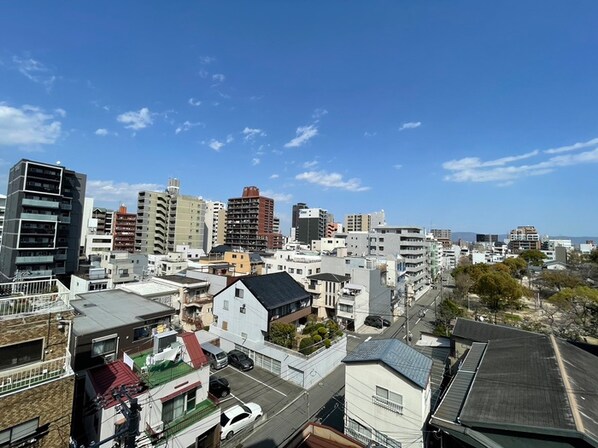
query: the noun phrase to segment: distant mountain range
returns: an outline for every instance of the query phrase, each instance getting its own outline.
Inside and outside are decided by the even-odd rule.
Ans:
[[[561,236],[550,236],[550,239],[558,239],[571,240],[574,246],[585,242],[592,239],[595,243],[598,243],[598,236],[583,236],[579,237]],[[476,236],[476,232],[452,232],[452,241],[458,241],[459,239],[470,242],[475,242]],[[501,241],[505,240],[509,236],[506,234],[498,234],[498,240]]]

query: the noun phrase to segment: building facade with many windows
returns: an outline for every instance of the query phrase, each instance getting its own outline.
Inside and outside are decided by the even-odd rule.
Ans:
[[[11,168],[9,175],[5,217],[2,242],[0,253],[0,270],[6,277],[29,278],[49,277],[53,275],[69,275],[77,271],[83,208],[86,184],[86,176],[67,169],[59,165],[51,165],[23,159]]]

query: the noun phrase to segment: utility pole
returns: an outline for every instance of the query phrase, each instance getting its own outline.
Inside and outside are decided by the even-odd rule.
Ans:
[[[411,346],[411,334],[409,328],[409,309],[413,288],[411,284],[407,283],[406,286],[406,293],[405,312],[406,324],[405,322],[406,332],[406,339],[407,345]]]

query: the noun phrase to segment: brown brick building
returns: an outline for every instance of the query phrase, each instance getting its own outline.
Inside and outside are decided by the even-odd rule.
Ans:
[[[115,213],[113,229],[113,251],[125,251],[133,254],[135,250],[135,236],[137,220],[137,213],[128,213],[126,205],[121,205],[118,211]]]
[[[69,290],[57,280],[40,280],[36,281],[0,284],[0,445],[26,447],[68,447],[70,432],[74,385],[74,373],[70,364],[71,359],[68,343],[73,315],[68,299]]]

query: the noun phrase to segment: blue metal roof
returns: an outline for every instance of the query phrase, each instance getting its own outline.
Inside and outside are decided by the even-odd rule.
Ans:
[[[381,362],[420,387],[424,388],[428,385],[433,363],[431,359],[397,339],[377,339],[364,342],[358,346],[355,350],[344,358],[343,362],[347,363],[362,362]]]

